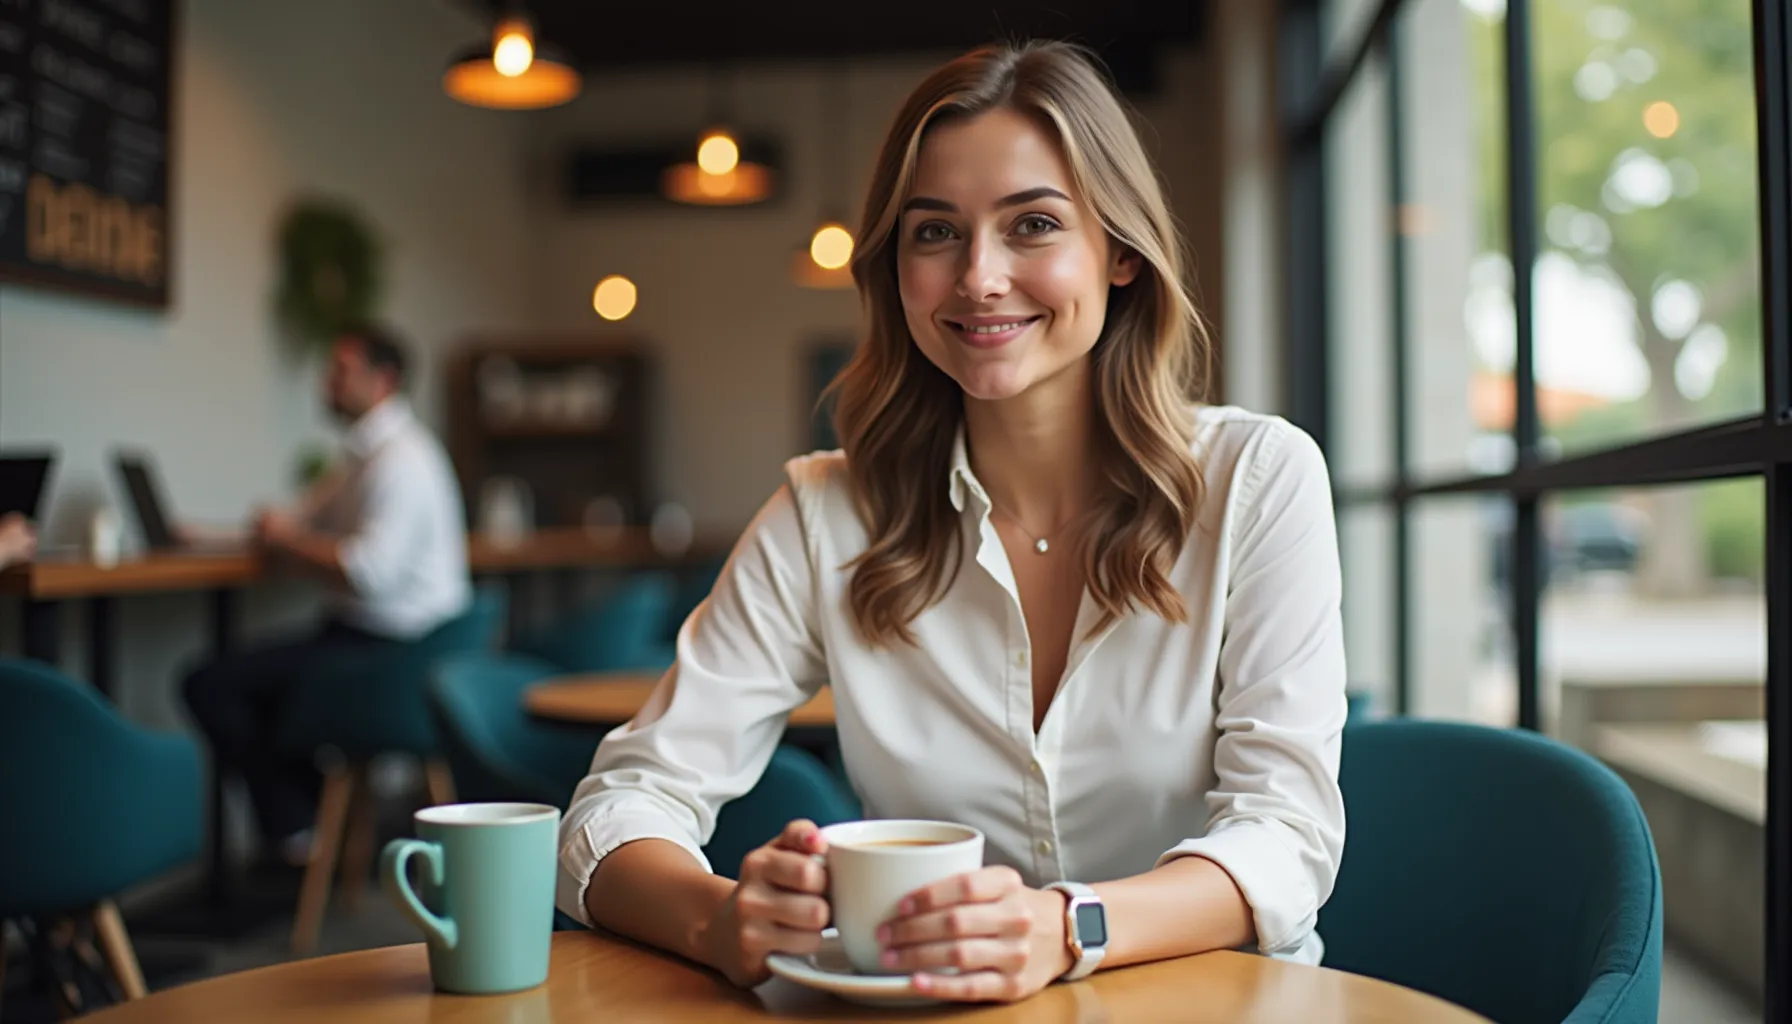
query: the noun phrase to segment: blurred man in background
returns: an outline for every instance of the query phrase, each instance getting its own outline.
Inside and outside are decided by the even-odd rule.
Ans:
[[[437,439],[417,420],[403,394],[407,360],[395,337],[371,328],[342,337],[332,347],[324,388],[327,404],[346,431],[342,459],[289,510],[263,509],[253,519],[254,540],[270,558],[292,565],[328,589],[327,613],[319,627],[296,639],[224,656],[191,672],[184,682],[185,701],[211,744],[220,769],[240,774],[249,789],[264,842],[279,861],[296,867],[307,858],[321,777],[310,759],[279,755],[276,740],[288,696],[319,660],[416,639],[464,610],[470,599],[463,506],[451,464]]]

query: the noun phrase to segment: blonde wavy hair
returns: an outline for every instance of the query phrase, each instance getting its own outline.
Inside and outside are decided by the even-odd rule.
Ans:
[[[1204,483],[1192,453],[1192,405],[1207,398],[1211,341],[1185,280],[1183,244],[1160,184],[1122,103],[1085,51],[1059,41],[983,47],[942,66],[917,87],[898,112],[880,151],[865,201],[852,272],[868,318],[868,336],[830,387],[836,398],[835,425],[847,458],[851,491],[870,538],[868,548],[852,562],[849,601],[857,629],[874,646],[913,641],[912,620],[941,598],[963,563],[965,540],[944,479],[963,416],[963,391],[921,352],[908,329],[899,293],[896,230],[925,135],[936,125],[1005,107],[1030,115],[1056,134],[1080,199],[1092,209],[1113,241],[1142,258],[1137,279],[1110,291],[1106,320],[1091,355],[1097,446],[1107,485],[1082,525],[1086,576],[1103,628],[1137,604],[1171,621],[1187,621],[1187,609],[1166,577],[1196,520]]]

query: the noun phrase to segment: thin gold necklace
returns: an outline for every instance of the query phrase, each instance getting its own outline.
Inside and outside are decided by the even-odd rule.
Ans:
[[[1012,525],[1030,539],[1033,543],[1033,550],[1040,555],[1046,555],[1050,549],[1048,538],[1054,534],[1058,533],[1076,517],[1071,517],[1044,535],[1034,535],[1021,524],[1018,519],[995,505],[992,498],[991,503],[992,508]]]

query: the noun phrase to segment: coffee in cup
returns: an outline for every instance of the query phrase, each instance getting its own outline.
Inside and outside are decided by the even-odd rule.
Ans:
[[[833,824],[820,830],[829,847],[825,858],[829,876],[829,897],[833,921],[852,967],[863,974],[898,974],[880,965],[883,948],[875,936],[879,927],[895,916],[899,901],[915,891],[941,879],[978,870],[982,866],[984,837],[977,829],[949,822],[920,820],[872,820]]]

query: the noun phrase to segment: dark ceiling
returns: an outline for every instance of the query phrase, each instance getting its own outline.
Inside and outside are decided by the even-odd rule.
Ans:
[[[522,6],[535,17],[540,41],[566,49],[588,74],[601,75],[604,70],[653,65],[811,61],[964,49],[994,40],[1045,37],[1075,40],[1098,50],[1127,91],[1149,91],[1154,80],[1154,56],[1165,46],[1199,40],[1206,0],[1051,0],[1047,3],[977,2],[973,0],[750,0],[650,0],[619,4],[600,0],[530,0]],[[458,0],[494,13],[514,8],[514,0]]]

